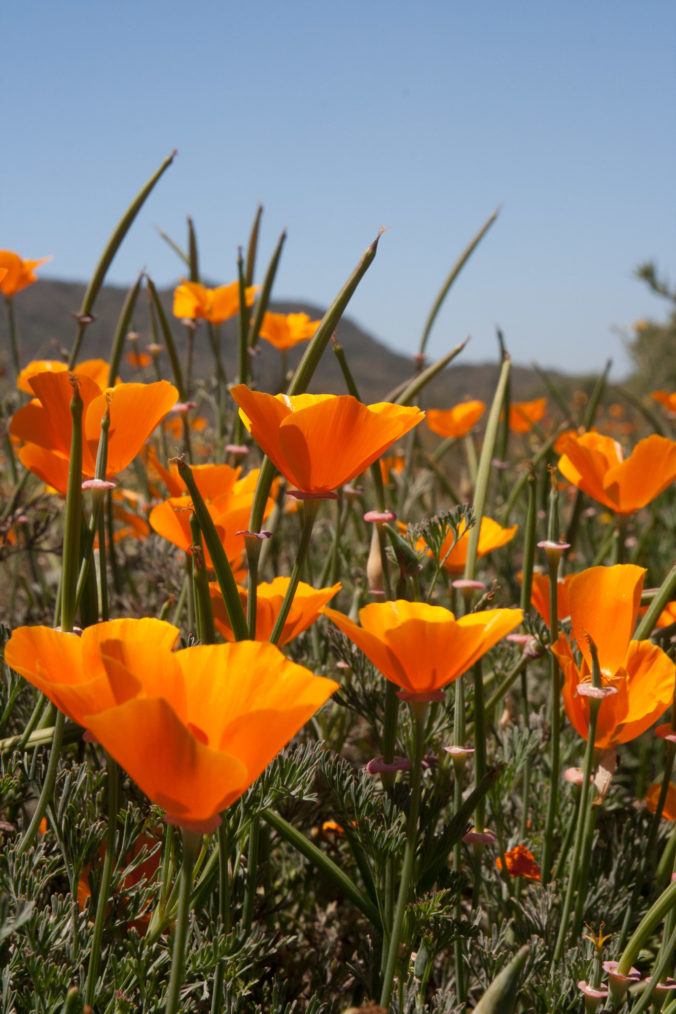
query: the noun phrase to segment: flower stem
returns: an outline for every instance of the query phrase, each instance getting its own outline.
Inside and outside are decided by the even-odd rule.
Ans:
[[[272,631],[269,638],[271,643],[277,644],[281,635],[301,577],[302,569],[309,547],[313,526],[321,501],[320,499],[307,499],[302,501],[302,525],[301,538],[287,589]]]
[[[425,740],[424,733],[428,707],[427,703],[418,702],[411,704],[414,722],[414,754],[411,770],[411,793],[407,825],[407,838],[393,923],[390,934],[389,946],[379,1005],[387,1009],[392,993],[395,969],[399,952],[400,938],[406,907],[408,903],[416,850],[422,779],[422,764]]]
[[[194,832],[182,829],[183,850],[178,912],[174,931],[171,972],[165,1009],[165,1014],[177,1014],[179,1007],[179,992],[183,981],[185,961],[185,953],[190,905],[194,856],[194,849],[198,842],[198,838]]]
[[[119,791],[119,767],[112,757],[107,755],[107,772],[108,822],[106,846],[100,883],[85,991],[85,1004],[93,1008],[94,1003],[104,926],[113,871],[115,864],[116,829]]]
[[[601,701],[589,697],[589,721],[579,808],[577,814],[577,822],[574,846],[563,909],[553,959],[554,963],[561,959],[566,938],[573,899],[578,885],[578,873],[582,865],[588,861],[588,856],[583,855],[585,848],[591,848],[591,835],[586,836],[588,813],[591,806],[591,792],[590,785],[594,759],[595,748],[594,744],[597,721]],[[602,685],[596,649],[590,638],[593,666],[593,685]]]

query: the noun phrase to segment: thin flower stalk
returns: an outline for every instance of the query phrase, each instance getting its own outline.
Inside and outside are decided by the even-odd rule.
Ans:
[[[255,306],[255,310],[249,326],[247,341],[248,347],[254,349],[258,341],[261,326],[269,304],[272,288],[277,271],[282,251],[286,238],[286,231],[282,231],[267,268]],[[253,271],[252,255],[254,251],[254,247],[250,241],[247,258],[246,286],[252,285]]]
[[[523,551],[521,599],[520,605],[525,615],[530,608],[536,533],[536,490],[535,471],[532,467],[528,472],[528,503],[526,521],[524,528],[524,546]],[[529,800],[531,767],[527,763],[524,767],[522,787],[521,841],[526,838],[529,815]],[[527,669],[525,664],[521,671],[521,703],[524,729],[529,730],[529,698]],[[521,889],[521,880],[518,880],[516,891],[519,896]]]
[[[179,473],[187,488],[191,497],[198,522],[213,564],[215,575],[221,590],[232,628],[237,640],[246,640],[249,635],[246,619],[233,574],[220,538],[189,467],[184,461],[178,461]]]
[[[73,369],[78,357],[81,343],[87,326],[93,319],[92,314],[93,308],[109,267],[126,234],[130,228],[136,216],[154,187],[166,170],[172,164],[176,151],[163,161],[159,168],[151,177],[131,203],[115,228],[103,252],[86,290],[80,310],[77,316],[78,325],[75,339],[68,362],[69,369]]]
[[[554,832],[558,807],[561,723],[561,675],[558,658],[550,652],[550,685],[549,716],[551,725],[550,764],[550,780],[544,839],[542,867],[542,882],[545,887],[549,881],[552,865]],[[549,578],[549,597],[550,607],[549,624],[551,635],[551,643],[555,643],[558,637],[558,573],[563,547],[555,548],[557,544],[552,541],[547,551]],[[554,505],[550,513],[550,519],[557,512]],[[552,492],[553,503],[556,504],[556,495]]]
[[[341,894],[345,895],[371,922],[374,927],[381,928],[381,919],[378,909],[368,896],[364,894],[330,857],[293,826],[274,811],[267,809],[262,812],[263,820],[279,833],[281,837],[295,848],[335,885]]]
[[[209,592],[208,579],[205,566],[201,530],[196,517],[193,513],[190,518],[190,525],[194,548],[190,557],[192,569],[192,581],[197,631],[198,636],[202,644],[212,644],[216,642],[216,637],[211,599]]]
[[[74,623],[78,571],[81,522],[82,478],[82,404],[77,383],[74,383],[71,405],[72,428],[70,461],[65,516],[62,572],[60,584],[61,602],[61,629],[65,632],[72,631]],[[60,711],[56,711],[49,760],[41,792],[33,816],[17,850],[17,855],[21,856],[32,846],[48,805],[52,797],[64,729],[65,715]]]
[[[107,387],[113,387],[116,381],[122,356],[125,340],[130,328],[138,296],[144,276],[143,271],[139,275],[127,294],[118,321],[111,350]]]
[[[107,776],[106,790],[107,794],[107,835],[101,875],[86,983],[84,1003],[93,1008],[95,1001],[100,957],[102,948],[103,932],[116,856],[117,816],[119,801],[119,767],[110,755],[106,754]]]
[[[619,940],[619,946],[623,947],[626,942],[641,892],[647,870],[652,861],[660,823],[670,784],[676,753],[676,744],[670,739],[665,739],[665,755],[663,775],[659,795],[650,825],[645,847],[643,851],[639,870],[635,879],[630,898],[626,908]],[[676,734],[676,684],[674,690],[674,698],[671,710],[671,731]],[[660,883],[658,871],[657,883]]]
[[[423,329],[419,347],[419,354],[424,355],[428,339],[437,316],[447,295],[459,274],[480,242],[497,219],[500,209],[498,207],[489,217],[458,258],[444,282],[429,313]]]
[[[183,982],[185,963],[185,955],[188,931],[188,921],[191,905],[191,896],[193,877],[194,853],[200,837],[195,832],[182,828],[182,841],[183,849],[178,910],[173,936],[171,971],[165,1010],[165,1014],[175,1014],[179,1011],[180,989]]]
[[[676,880],[672,880],[670,884],[655,901],[641,921],[622,951],[616,970],[620,975],[628,975],[634,963],[656,929],[676,905]],[[613,988],[611,983],[611,994],[616,1002],[622,1002],[623,994],[619,996],[613,993]]]
[[[405,910],[408,903],[416,850],[422,779],[422,765],[425,743],[425,727],[428,709],[428,704],[423,702],[411,702],[414,738],[410,780],[410,798],[407,822],[406,843],[397,899],[387,950],[387,957],[380,998],[380,1005],[388,1009],[392,992],[395,972],[398,959]]]
[[[481,521],[484,512],[491,473],[500,415],[505,389],[509,379],[511,364],[509,357],[504,357],[492,405],[489,414],[480,459],[473,504],[475,523],[470,533],[466,564],[464,574],[465,580],[474,580],[476,571],[476,563],[481,525]]]
[[[296,590],[301,579],[303,567],[308,553],[314,524],[321,501],[317,499],[307,499],[300,502],[301,522],[301,537],[286,593],[269,639],[273,644],[277,644],[281,636]]]
[[[596,724],[602,700],[589,697],[589,729],[583,766],[583,777],[576,826],[574,847],[568,877],[567,887],[553,959],[555,963],[561,960],[567,935],[574,895],[579,886],[580,894],[584,896],[587,884],[578,883],[579,871],[584,859],[583,853],[585,842],[588,846],[592,843],[590,837],[585,835],[588,816],[591,806],[591,778],[594,764]],[[602,685],[597,651],[594,643],[590,638],[589,645],[593,661],[593,686],[600,690]]]

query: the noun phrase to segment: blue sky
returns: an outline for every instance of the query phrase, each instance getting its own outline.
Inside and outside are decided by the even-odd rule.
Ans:
[[[108,281],[127,285],[144,266],[159,285],[174,284],[182,268],[155,230],[156,225],[184,244],[186,215],[196,221],[203,274],[222,284],[235,278],[237,247],[246,243],[257,203],[264,203],[260,270],[284,227],[289,233],[275,289],[275,296],[328,305],[382,224],[389,229],[347,312],[376,337],[403,352],[415,353],[430,304],[457,255],[493,210],[502,205],[500,216],[456,284],[433,331],[427,352],[436,357],[470,334],[464,361],[494,359],[496,323],[502,328],[514,360],[573,370],[596,370],[612,357],[617,380],[629,369],[621,337],[638,317],[664,318],[667,307],[632,276],[638,263],[654,259],[661,273],[675,282],[676,168],[676,7],[671,0],[571,2],[396,2],[220,2],[37,0],[10,6],[2,15],[0,81],[5,96],[0,171],[1,245],[29,258],[52,254],[43,276],[86,281],[122,210],[167,154],[180,153],[151,196],[109,271]]]

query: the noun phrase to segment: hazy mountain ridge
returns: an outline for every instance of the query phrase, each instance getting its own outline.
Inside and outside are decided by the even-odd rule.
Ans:
[[[15,317],[20,338],[22,363],[37,358],[66,358],[74,337],[76,327],[74,316],[81,304],[86,285],[42,278],[38,283],[23,291],[15,300]],[[339,323],[335,337],[342,346],[361,395],[368,402],[382,400],[389,392],[414,374],[413,352],[410,358],[392,350],[352,322],[348,313]],[[430,384],[424,396],[425,404],[443,408],[470,397],[491,401],[498,373],[496,342],[496,362],[477,364],[466,361],[471,349],[465,351],[438,377]],[[127,289],[104,285],[97,299],[94,322],[87,328],[79,358],[108,358],[119,315]],[[259,354],[253,358],[252,369],[256,383],[261,389],[278,390],[281,377],[281,357],[279,352],[261,339]],[[314,392],[345,393],[345,384],[338,361],[329,346],[321,359],[310,388]],[[511,372],[513,397],[526,398],[545,394],[541,380],[533,370],[515,364]],[[213,361],[204,323],[200,324],[195,334],[193,376],[198,379],[213,376]],[[222,356],[229,382],[237,379],[236,320],[230,320],[222,326]],[[139,333],[138,349],[143,350],[152,341],[146,295],[142,291],[137,302],[132,328]],[[164,289],[159,293],[181,358],[184,362],[187,344],[185,329],[171,313],[173,289]],[[270,307],[274,312],[306,312],[314,319],[321,319],[325,310],[304,301],[275,300]],[[567,389],[579,384],[579,378],[548,372],[552,380]],[[6,319],[2,319],[0,332],[4,360],[10,360]],[[288,353],[288,369],[295,367],[304,349],[304,344]],[[170,367],[166,353],[162,353],[163,373],[170,380]],[[126,380],[132,376],[128,366],[121,371]]]

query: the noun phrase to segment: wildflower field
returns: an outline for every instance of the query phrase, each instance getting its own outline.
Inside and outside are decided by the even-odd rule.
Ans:
[[[371,242],[321,321],[269,309],[284,235],[266,265],[258,269],[260,210],[227,285],[207,286],[191,222],[185,249],[173,240],[182,277],[167,315],[152,280],[142,275],[128,293],[105,360],[88,355],[88,332],[107,270],[137,212],[169,166],[169,158],[134,199],[101,255],[73,324],[73,343],[61,359],[28,361],[20,349],[22,289],[37,284],[41,262],[0,250],[0,285],[5,303],[0,538],[3,674],[0,704],[0,988],[3,1013],[245,1012],[279,1014],[632,1011],[676,1011],[676,706],[676,495],[675,390],[610,389],[606,372],[571,397],[542,373],[540,394],[526,402],[511,398],[509,352],[499,335],[499,376],[492,400],[433,404],[427,384],[462,359],[464,343],[434,363],[425,354],[436,313],[495,218],[477,233],[448,275],[412,355],[410,380],[366,405],[340,340],[340,319],[376,255],[380,237]],[[344,395],[318,392],[312,378],[321,357],[336,355],[344,377]],[[266,392],[258,383],[256,351],[263,342],[278,350],[280,385]],[[192,357],[198,344],[211,351],[209,376],[195,375]],[[224,355],[221,325],[236,321],[237,355]],[[297,369],[288,369],[288,350],[303,348]]]

